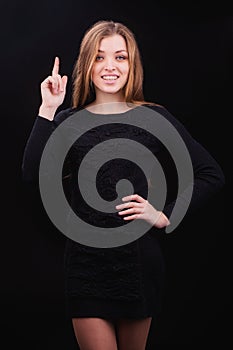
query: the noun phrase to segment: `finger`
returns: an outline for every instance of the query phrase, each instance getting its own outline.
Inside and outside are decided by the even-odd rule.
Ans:
[[[133,195],[126,196],[122,198],[122,201],[128,201],[135,200],[139,202],[144,202],[145,200],[145,199],[137,194],[133,194]]]
[[[42,83],[41,86],[43,87],[52,89],[53,92],[56,93],[58,88],[58,80],[55,78],[51,76],[47,77]]]
[[[50,76],[47,77],[47,78],[42,81],[41,86],[51,84],[49,83],[53,83],[51,81],[52,77]]]
[[[144,205],[142,203],[134,202],[126,202],[128,203],[124,203],[116,206],[116,209],[122,209],[126,208],[135,207],[142,208]]]
[[[52,89],[55,90],[53,91],[57,93],[59,90],[59,80],[57,75],[56,77],[52,77]]]
[[[56,88],[58,93],[63,92],[65,90],[63,80],[65,80],[65,87],[66,85],[66,79],[61,80],[63,79],[62,78],[59,74],[57,75],[56,75],[51,78],[55,79],[53,80],[56,81],[56,85],[55,89]]]
[[[52,76],[55,76],[59,74],[59,64],[60,66],[59,58],[57,57],[55,57],[54,64],[52,71]]]
[[[66,76],[64,76],[61,78],[62,82],[62,86],[63,90],[61,91],[65,91],[68,79],[68,77]]]
[[[46,86],[47,88],[50,84],[51,86],[54,80],[52,76],[48,76],[41,84],[41,86]]]
[[[62,92],[65,91],[66,86],[67,82],[67,77],[65,76],[61,77],[60,75],[53,76],[55,77],[53,78],[57,79],[58,87],[58,92]]]
[[[140,209],[142,208],[132,208],[118,212],[119,215],[123,215],[134,214],[140,214],[142,210]]]
[[[57,75],[56,77],[58,84],[58,92],[63,92],[63,86],[62,79],[60,75]]]
[[[141,218],[141,214],[134,214],[134,215],[123,217],[124,220],[129,220],[140,219]]]

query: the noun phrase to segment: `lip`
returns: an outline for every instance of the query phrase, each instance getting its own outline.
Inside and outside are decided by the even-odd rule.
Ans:
[[[113,81],[118,79],[119,77],[119,75],[115,74],[105,74],[101,76],[102,79],[106,81]],[[107,80],[109,79],[104,79],[104,77],[116,77],[116,79],[111,79]]]
[[[117,81],[119,77],[119,75],[113,74],[105,74],[101,76],[101,78],[104,83],[104,84],[111,85],[116,84]],[[105,79],[103,78],[108,76],[109,77],[116,77],[116,79]]]

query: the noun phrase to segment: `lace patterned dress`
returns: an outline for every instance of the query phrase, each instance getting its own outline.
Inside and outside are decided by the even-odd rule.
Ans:
[[[64,262],[65,272],[65,288],[67,312],[70,317],[96,317],[116,319],[121,318],[142,318],[150,316],[157,316],[161,310],[163,290],[165,275],[165,265],[159,238],[163,230],[151,227],[146,233],[132,242],[119,246],[107,248],[94,247],[79,243],[67,237]],[[151,150],[162,166],[167,182],[167,195],[164,213],[169,217],[176,199],[177,189],[177,175],[175,166],[171,157],[159,140],[147,131],[136,126],[112,122],[107,125],[97,126],[86,132],[73,144],[67,155],[63,172],[68,175],[69,183],[67,193],[67,199],[74,212],[83,220],[94,226],[107,227],[117,227],[128,224],[116,213],[106,213],[90,207],[82,197],[78,184],[78,175],[79,167],[84,156],[96,145],[104,141],[117,138],[134,140]],[[202,146],[192,138],[186,129],[163,107],[155,106],[153,108],[171,122],[180,133],[187,145],[193,164],[195,178],[193,196],[190,206],[192,210],[222,186],[223,178],[221,170],[216,162]],[[112,201],[117,198],[116,185],[120,179],[128,179],[133,186],[134,192],[147,199],[148,191],[148,180],[138,166],[129,160],[117,158],[103,164],[97,173],[96,184],[99,194],[105,201]],[[58,113],[52,122],[40,116],[37,117],[25,149],[23,164],[23,174],[26,181],[37,180],[40,160],[46,142],[56,127],[74,113],[73,109],[69,108]],[[156,181],[156,175],[152,169],[150,182],[154,190],[159,185]],[[90,169],[94,169],[95,158],[89,158]],[[98,116],[86,111],[86,118],[98,118]],[[132,110],[124,113],[126,117],[133,114]]]

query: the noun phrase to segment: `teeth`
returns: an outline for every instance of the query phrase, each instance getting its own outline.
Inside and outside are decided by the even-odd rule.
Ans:
[[[116,80],[117,78],[117,76],[103,76],[102,78],[105,80]]]

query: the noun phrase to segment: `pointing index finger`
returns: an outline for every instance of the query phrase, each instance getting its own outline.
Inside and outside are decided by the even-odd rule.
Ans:
[[[52,72],[52,76],[60,74],[59,73],[59,58],[57,57],[55,57],[54,64]]]

